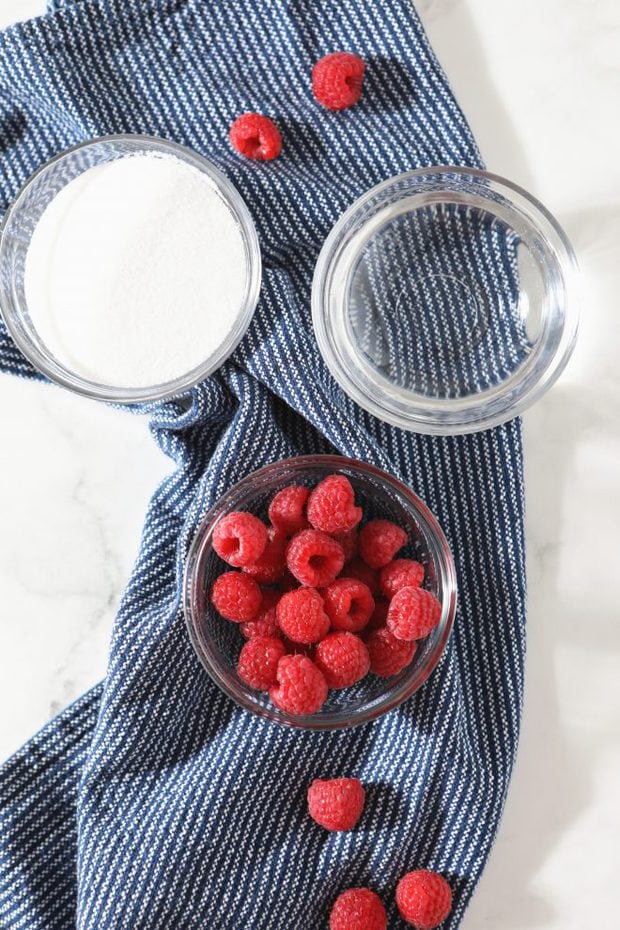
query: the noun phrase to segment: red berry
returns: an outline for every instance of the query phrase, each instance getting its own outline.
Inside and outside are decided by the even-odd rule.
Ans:
[[[262,595],[259,586],[255,580],[240,572],[228,572],[219,576],[214,583],[211,590],[211,602],[222,617],[235,622],[241,622],[255,619],[261,607]]]
[[[267,544],[267,527],[254,515],[244,512],[233,512],[223,517],[217,524],[214,530],[212,544],[215,551],[224,561],[235,567],[243,567],[255,562],[263,553]]]
[[[385,627],[386,623],[389,606],[389,602],[382,600],[375,601],[375,609],[363,632],[365,637],[369,633],[380,628]]]
[[[285,645],[279,637],[255,636],[246,642],[241,650],[237,665],[237,673],[240,679],[251,687],[260,690],[268,690],[276,681],[276,674],[278,663],[285,653]]]
[[[321,826],[330,831],[348,831],[354,828],[362,813],[365,800],[365,791],[360,781],[355,778],[326,779],[314,779],[307,792],[308,810],[311,818]]]
[[[313,529],[308,529],[300,532],[294,536],[287,548],[286,557],[288,568],[301,584],[316,587],[324,587],[334,580],[343,568],[344,562],[344,553],[341,545],[326,534]]]
[[[364,61],[356,55],[346,52],[336,52],[327,55],[320,59],[315,65],[312,72],[312,88],[315,99],[324,106],[335,111],[347,108],[357,103],[361,96],[365,67]]]
[[[281,579],[286,569],[285,553],[287,544],[287,537],[276,528],[270,527],[268,531],[268,537],[266,546],[261,556],[251,564],[244,566],[243,570],[262,584],[273,584]]]
[[[356,557],[358,549],[358,535],[356,529],[354,529],[343,535],[335,537],[342,547],[344,552],[345,560],[345,565]]]
[[[440,875],[431,871],[423,870],[416,870],[408,873],[400,879],[396,891],[396,901],[398,909],[403,919],[418,930],[433,930],[441,924],[449,915],[452,905],[452,894],[448,882]]]
[[[282,595],[276,609],[276,617],[281,630],[293,642],[308,644],[318,642],[325,636],[329,629],[330,621],[325,611],[322,597],[314,588],[306,587],[301,587]]]
[[[256,636],[280,636],[281,632],[276,619],[276,606],[281,596],[279,592],[267,589],[262,592],[263,598],[262,603],[259,611],[255,619],[241,623],[239,628],[244,638],[250,639]]]
[[[420,587],[424,578],[424,568],[419,562],[409,559],[402,558],[390,562],[380,570],[379,579],[379,585],[382,592],[388,599],[393,597],[396,592],[404,587]]]
[[[332,629],[356,632],[362,629],[367,623],[375,608],[375,603],[369,588],[364,583],[353,578],[343,577],[335,580],[324,589],[323,594],[325,605],[325,610],[330,620]]]
[[[274,122],[266,116],[255,113],[244,113],[235,120],[230,128],[229,139],[234,149],[244,156],[256,160],[272,160],[280,154],[282,143],[280,132]]]
[[[275,495],[271,502],[268,512],[269,518],[272,524],[283,533],[287,535],[291,535],[309,526],[305,513],[305,507],[310,491],[305,486],[297,485],[292,485],[284,488]]]
[[[381,899],[368,888],[355,888],[343,892],[336,900],[331,910],[329,926],[330,930],[387,930],[387,915]]]
[[[378,572],[367,565],[360,558],[355,558],[347,565],[346,572],[346,576],[350,578],[354,578],[364,583],[369,589],[374,597],[379,594],[378,576]]]
[[[278,663],[277,672],[277,684],[271,688],[269,694],[274,705],[283,711],[295,715],[313,714],[319,711],[327,698],[328,686],[322,673],[310,658],[302,654],[284,655]]]
[[[362,509],[355,505],[355,497],[353,488],[348,478],[343,475],[335,474],[327,477],[320,482],[311,493],[307,505],[307,513],[308,519],[313,528],[332,535],[343,535],[355,528],[362,518]]]
[[[387,618],[387,628],[399,639],[409,641],[421,639],[429,634],[438,625],[442,610],[440,603],[434,595],[424,589],[415,587],[405,587],[398,591],[391,600]]]
[[[328,686],[335,689],[348,687],[363,679],[368,672],[370,667],[369,654],[367,648],[360,638],[349,632],[336,632],[329,634],[318,643],[315,655],[315,662],[325,676]]]
[[[399,673],[411,662],[417,647],[415,642],[409,642],[398,639],[386,628],[382,627],[369,634],[365,640],[370,659],[370,670],[378,676],[387,678]]]
[[[369,566],[376,569],[381,568],[389,563],[400,549],[405,546],[408,540],[406,532],[400,527],[388,520],[378,519],[367,522],[361,530],[359,536],[359,552],[362,559]]]

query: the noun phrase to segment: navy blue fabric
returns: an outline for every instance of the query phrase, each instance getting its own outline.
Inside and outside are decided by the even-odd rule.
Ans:
[[[154,405],[149,414],[153,438],[177,466],[154,495],[148,511],[140,551],[115,621],[106,680],[49,724],[0,770],[0,924],[1,928],[173,930],[309,930],[326,925],[331,900],[347,886],[368,884],[385,896],[391,929],[401,926],[392,897],[395,881],[406,869],[428,866],[449,875],[456,901],[447,929],[457,928],[489,852],[500,819],[515,754],[521,709],[524,645],[524,575],[521,429],[519,421],[468,437],[436,438],[403,433],[363,413],[335,384],[317,350],[311,327],[309,297],[313,267],[322,241],[342,210],[372,184],[408,168],[441,163],[480,165],[480,155],[411,5],[403,0],[88,0],[72,5],[64,0],[48,15],[0,35],[0,200],[4,208],[33,168],[60,150],[87,137],[122,131],[157,134],[185,143],[213,159],[239,189],[258,224],[264,262],[264,283],[254,322],[229,363],[180,402]],[[460,605],[453,636],[437,670],[412,700],[373,724],[349,732],[313,733],[285,730],[243,713],[218,691],[201,669],[186,636],[180,601],[183,561],[198,521],[226,488],[253,469],[283,456],[334,450],[375,463],[403,479],[427,501],[447,533],[457,561]],[[311,778],[356,774],[370,788],[364,825],[350,834],[325,834],[306,817],[304,797]],[[358,51],[369,64],[362,104],[336,116],[316,106],[307,77],[318,56],[341,48]],[[246,109],[266,112],[277,118],[285,137],[282,157],[270,164],[251,164],[230,150],[226,135],[233,118]],[[0,364],[7,373],[36,376],[1,329]]]

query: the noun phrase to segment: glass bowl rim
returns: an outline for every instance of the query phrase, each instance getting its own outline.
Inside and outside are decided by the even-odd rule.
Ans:
[[[403,482],[377,466],[341,455],[318,454],[292,457],[270,463],[250,473],[230,487],[207,512],[197,525],[186,557],[183,581],[183,612],[190,641],[200,663],[211,679],[233,702],[246,711],[280,725],[301,729],[319,731],[349,728],[370,722],[392,710],[408,699],[425,683],[443,655],[454,625],[457,601],[457,584],[455,563],[447,540],[435,516],[425,503]],[[255,480],[268,477],[279,469],[310,470],[320,465],[334,469],[346,467],[369,475],[392,487],[404,498],[422,524],[425,543],[432,546],[442,574],[442,582],[446,592],[442,603],[441,636],[415,677],[405,678],[398,688],[388,692],[380,703],[348,717],[345,710],[323,715],[289,715],[274,708],[265,707],[248,699],[242,691],[232,688],[228,679],[211,660],[201,647],[201,638],[196,631],[198,587],[204,558],[211,550],[210,532],[216,523],[228,510],[227,503]]]
[[[0,225],[0,265],[3,261],[5,249],[5,232],[9,221],[34,183],[55,164],[83,149],[100,147],[110,143],[126,143],[153,148],[184,161],[189,160],[200,171],[208,176],[236,219],[241,233],[246,253],[247,289],[234,328],[208,360],[174,379],[142,388],[118,387],[89,380],[72,371],[66,366],[51,360],[23,335],[14,318],[17,314],[11,303],[7,308],[0,300],[0,314],[12,339],[22,353],[40,373],[57,384],[75,393],[92,399],[121,404],[138,404],[170,399],[179,396],[217,370],[235,349],[245,334],[254,314],[260,293],[262,270],[261,253],[257,230],[249,210],[238,190],[222,171],[207,158],[189,147],[154,135],[137,133],[119,133],[94,137],[72,145],[41,164],[24,182],[5,212]]]
[[[496,426],[520,414],[539,399],[553,385],[564,369],[573,351],[578,333],[579,307],[576,283],[578,264],[573,248],[564,230],[547,208],[524,188],[509,180],[484,169],[454,165],[432,165],[411,170],[389,177],[362,194],[341,214],[324,241],[314,270],[311,297],[313,327],[321,353],[332,375],[344,391],[364,409],[385,422],[407,430],[434,435],[454,435],[475,432]],[[441,179],[468,179],[476,191],[495,191],[523,218],[531,229],[537,231],[553,251],[565,282],[567,300],[557,305],[561,313],[562,329],[557,348],[545,364],[539,364],[543,339],[536,345],[531,357],[532,361],[519,367],[511,377],[488,390],[454,399],[423,397],[393,386],[377,373],[375,382],[367,390],[351,372],[352,360],[345,356],[331,326],[330,290],[332,278],[342,259],[342,245],[346,240],[347,226],[376,198],[382,197],[399,183],[432,177],[438,193],[442,193]],[[346,278],[365,245],[365,240],[361,248],[345,259],[344,274]],[[404,195],[409,200],[423,196],[413,185]],[[461,194],[461,202],[468,206],[467,194]],[[397,405],[394,400],[398,395],[401,402]]]

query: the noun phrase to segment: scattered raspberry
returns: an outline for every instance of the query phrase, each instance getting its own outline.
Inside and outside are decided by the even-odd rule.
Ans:
[[[366,888],[355,888],[343,892],[336,900],[331,910],[329,926],[330,930],[387,930],[387,918],[385,909],[381,900],[374,892]]]
[[[329,617],[332,629],[356,632],[362,629],[367,623],[375,608],[375,602],[368,586],[356,579],[343,577],[335,580],[324,589],[323,594],[326,612]]]
[[[243,570],[259,582],[265,584],[273,584],[281,579],[286,569],[285,553],[288,540],[284,534],[274,527],[270,527],[267,534],[267,544],[261,556],[251,564],[244,566]]]
[[[287,548],[286,557],[288,568],[301,584],[317,587],[324,587],[334,580],[343,568],[344,562],[344,553],[341,545],[326,534],[313,529],[308,529],[300,532],[294,536]]]
[[[381,569],[379,577],[379,585],[382,592],[388,599],[393,597],[396,592],[404,587],[420,587],[424,578],[424,568],[419,562],[409,559],[402,558],[390,562]]]
[[[370,667],[369,654],[367,648],[361,639],[348,631],[331,633],[321,640],[316,648],[315,661],[317,665],[323,673],[329,687],[337,689],[349,687],[364,678]]]
[[[369,633],[380,628],[385,627],[386,623],[389,606],[389,602],[384,600],[379,600],[375,602],[375,609],[363,632],[365,636]]]
[[[276,617],[281,630],[293,642],[308,644],[320,641],[329,630],[330,620],[324,608],[323,598],[314,588],[306,587],[301,587],[282,595],[276,609]]]
[[[292,485],[284,488],[275,495],[269,507],[268,514],[271,523],[284,534],[291,535],[309,526],[305,513],[305,506],[310,492],[308,488],[300,485]]]
[[[261,557],[267,544],[267,528],[259,519],[250,513],[242,512],[233,512],[223,517],[216,526],[213,533],[213,548],[220,557],[229,564],[235,567],[244,567],[254,562]]]
[[[211,590],[211,602],[223,618],[236,622],[241,622],[255,619],[261,607],[262,595],[259,586],[255,580],[240,572],[227,572],[219,576],[215,581]]]
[[[230,129],[229,138],[233,148],[241,154],[251,159],[258,160],[272,160],[280,154],[282,143],[280,132],[274,122],[269,118],[263,115],[255,113],[244,113],[235,120]]]
[[[240,679],[251,687],[260,690],[268,690],[276,681],[276,674],[278,663],[285,653],[285,645],[279,637],[255,636],[246,642],[241,650],[237,665],[237,673]]]
[[[388,520],[378,519],[368,522],[361,530],[359,536],[359,552],[362,559],[369,566],[376,569],[381,568],[389,563],[400,549],[405,546],[408,540],[406,532],[400,527]]]
[[[304,655],[297,654],[283,656],[278,663],[276,679],[278,683],[269,690],[270,697],[275,706],[288,713],[296,715],[317,713],[321,708],[327,698],[328,688],[324,676],[311,659]]]
[[[307,513],[308,519],[313,528],[328,534],[340,536],[355,528],[362,518],[362,509],[355,505],[355,497],[353,488],[348,478],[343,475],[335,474],[327,477],[320,482],[311,493],[307,505]]]
[[[360,558],[355,558],[347,565],[346,572],[347,577],[356,579],[366,584],[374,597],[379,593],[378,572],[367,565]]]
[[[307,792],[308,810],[311,818],[321,826],[330,831],[348,831],[354,828],[362,813],[365,800],[365,791],[360,781],[355,778],[326,779],[314,779]]]
[[[279,637],[281,633],[276,617],[276,606],[281,596],[279,592],[267,589],[262,592],[263,599],[260,609],[255,619],[241,623],[239,629],[245,639],[250,639],[256,636],[260,636]]]
[[[396,593],[390,603],[387,620],[387,627],[398,639],[410,641],[421,639],[429,634],[438,625],[442,610],[440,603],[434,595],[424,589],[415,587],[405,587]]]
[[[342,547],[344,552],[345,560],[345,565],[356,557],[358,549],[358,534],[356,529],[353,529],[346,534],[335,537]]]
[[[397,674],[405,668],[411,661],[415,653],[417,646],[415,642],[409,642],[398,639],[386,628],[382,627],[371,633],[365,640],[370,659],[370,670],[378,676],[387,678]]]
[[[316,63],[312,71],[312,88],[315,99],[328,109],[336,111],[347,108],[358,102],[361,96],[365,67],[364,61],[356,55],[346,52],[335,52],[325,56]]]
[[[396,901],[398,909],[403,919],[418,930],[433,930],[445,920],[451,911],[452,901],[452,894],[448,882],[440,875],[431,871],[422,870],[408,872],[399,882],[396,891]]]

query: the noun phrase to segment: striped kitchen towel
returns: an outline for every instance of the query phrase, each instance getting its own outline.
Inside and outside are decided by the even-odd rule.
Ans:
[[[326,925],[330,903],[343,888],[367,883],[385,896],[391,928],[401,927],[393,902],[394,881],[411,867],[431,867],[449,876],[456,902],[447,930],[457,928],[493,843],[513,766],[521,711],[524,646],[524,570],[521,426],[518,421],[472,436],[441,438],[404,433],[369,416],[344,395],[328,373],[313,337],[309,306],[311,276],[321,243],[342,210],[371,185],[403,170],[436,164],[481,165],[475,144],[409,0],[54,0],[47,15],[0,34],[0,203],[4,209],[30,172],[61,149],[90,137],[119,132],[150,133],[183,142],[212,159],[237,186],[257,222],[264,261],[263,289],[253,324],[230,361],[181,401],[153,405],[148,412],[154,438],[177,467],[153,495],[139,553],[115,622],[106,679],[49,724],[0,769],[0,928],[57,930],[315,930]],[[410,701],[373,724],[345,732],[313,733],[284,729],[244,713],[219,692],[200,667],[187,638],[181,608],[181,578],[188,545],[199,519],[230,485],[257,467],[286,455],[335,451],[380,465],[405,481],[430,505],[445,530],[457,559],[460,605],[452,639],[434,675]],[[358,831],[328,835],[308,821],[303,797],[312,777],[354,774],[369,787],[372,813]],[[368,63],[363,102],[348,111],[332,115],[313,102],[308,74],[319,56],[339,48],[357,51]],[[234,117],[250,109],[274,115],[285,137],[283,156],[269,164],[250,163],[230,150],[226,134]],[[1,329],[0,363],[7,373],[36,375]]]

